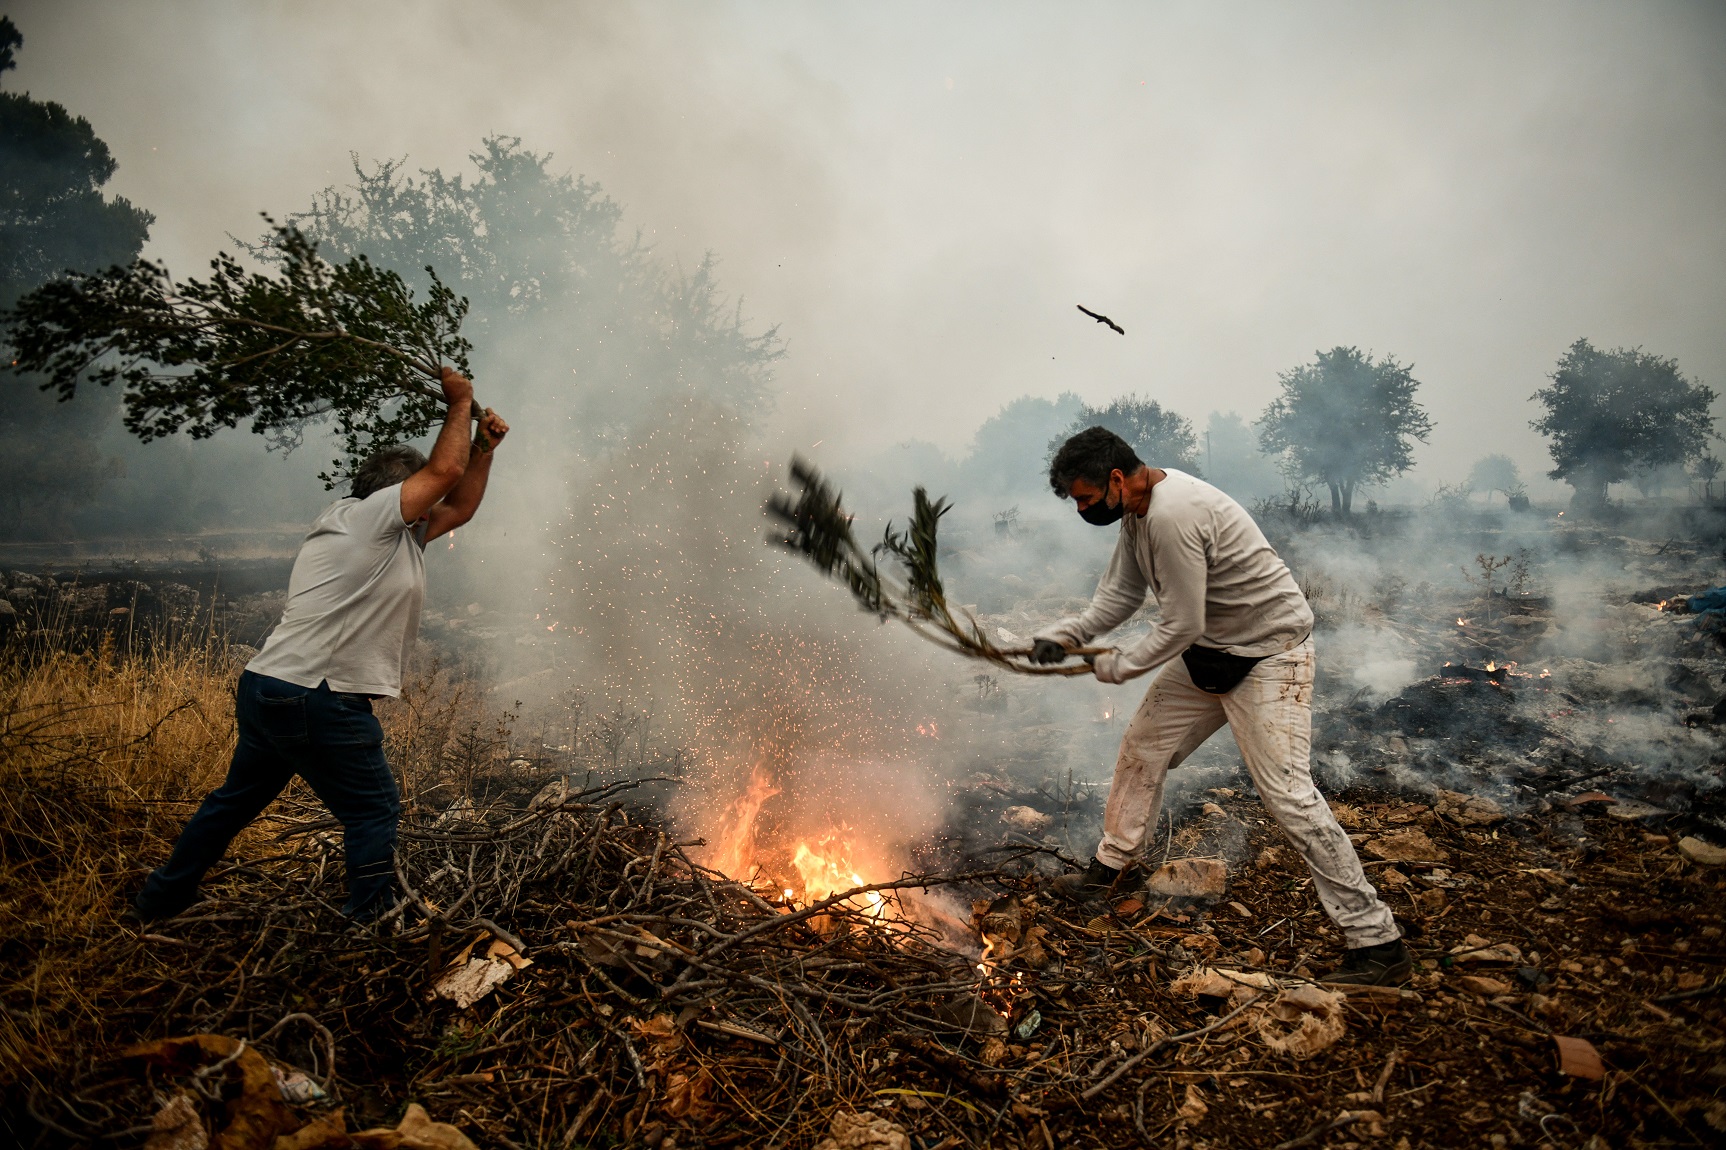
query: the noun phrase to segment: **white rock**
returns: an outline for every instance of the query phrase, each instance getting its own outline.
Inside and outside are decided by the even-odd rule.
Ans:
[[[1681,837],[1676,847],[1682,856],[1692,862],[1705,866],[1717,866],[1726,865],[1726,848],[1719,847],[1692,836]]]
[[[1147,888],[1151,894],[1163,897],[1220,898],[1226,889],[1227,879],[1227,867],[1221,860],[1212,858],[1187,858],[1173,861],[1159,868],[1148,879]]]

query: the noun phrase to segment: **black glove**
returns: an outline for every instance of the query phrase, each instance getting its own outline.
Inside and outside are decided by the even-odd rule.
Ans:
[[[1049,639],[1034,639],[1031,661],[1037,664],[1057,664],[1062,662],[1069,656],[1063,644]]]

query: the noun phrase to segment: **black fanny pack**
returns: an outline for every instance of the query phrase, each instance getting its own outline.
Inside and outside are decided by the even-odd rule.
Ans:
[[[1219,695],[1228,693],[1242,681],[1258,663],[1270,656],[1252,657],[1236,655],[1224,651],[1195,644],[1182,652],[1182,660],[1194,685],[1208,693]]]

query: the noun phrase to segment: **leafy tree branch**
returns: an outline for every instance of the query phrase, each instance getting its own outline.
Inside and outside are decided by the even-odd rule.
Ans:
[[[957,618],[948,604],[938,565],[938,523],[950,508],[945,499],[931,500],[923,487],[914,489],[914,511],[904,531],[895,531],[889,523],[880,542],[866,552],[852,532],[852,516],[844,510],[840,496],[817,470],[801,459],[793,459],[790,475],[801,490],[795,497],[782,493],[772,496],[766,510],[785,527],[771,541],[803,555],[821,573],[845,583],[860,607],[882,619],[896,618],[924,638],[948,650],[1019,673],[1039,675],[1079,675],[1091,673],[1088,664],[1038,665],[1027,661],[1032,648],[1000,648],[992,642],[974,617]],[[877,560],[890,557],[901,571],[898,575],[883,574]],[[1069,652],[1080,656],[1100,654],[1105,648],[1083,648]]]
[[[175,282],[163,265],[141,259],[100,272],[67,274],[24,295],[3,317],[13,354],[11,369],[46,376],[41,388],[69,401],[82,383],[123,388],[126,428],[145,442],[183,431],[197,439],[244,422],[285,448],[297,445],[309,423],[334,420],[345,456],[323,478],[329,485],[377,446],[425,435],[441,418],[442,392],[432,384],[446,362],[466,374],[470,344],[458,333],[468,307],[427,267],[431,286],[420,303],[396,272],[377,268],[363,254],[333,266],[293,224],[273,227],[277,275],[248,272],[224,251],[212,261],[210,278]]]

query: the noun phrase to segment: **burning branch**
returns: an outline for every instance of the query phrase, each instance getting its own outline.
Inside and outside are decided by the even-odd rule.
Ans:
[[[174,282],[164,266],[145,260],[95,273],[69,273],[25,295],[4,318],[13,370],[47,375],[43,388],[69,401],[82,381],[123,385],[128,430],[145,442],[181,431],[202,439],[244,420],[285,447],[297,444],[307,424],[334,417],[351,467],[375,445],[423,436],[441,419],[440,367],[449,362],[466,376],[469,344],[458,332],[468,307],[427,267],[433,286],[420,304],[397,273],[375,267],[362,254],[337,267],[318,256],[315,245],[292,225],[274,226],[279,277],[246,272],[228,253],[217,253],[209,280]]]
[[[796,497],[776,493],[767,504],[767,512],[787,527],[771,541],[803,555],[824,575],[844,581],[861,607],[884,620],[895,617],[924,638],[948,650],[1022,674],[1071,676],[1090,673],[1089,664],[1041,665],[1029,663],[1030,647],[1000,648],[991,641],[973,615],[957,618],[948,604],[938,566],[938,526],[950,506],[944,498],[931,501],[924,487],[914,488],[914,511],[904,532],[887,525],[881,542],[865,552],[852,533],[852,516],[842,507],[841,494],[830,488],[822,475],[804,460],[793,459],[790,475],[802,490]],[[885,554],[897,562],[903,573],[897,578],[883,574],[876,561]],[[1105,648],[1076,648],[1069,653],[1084,656],[1100,655]]]

